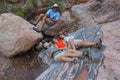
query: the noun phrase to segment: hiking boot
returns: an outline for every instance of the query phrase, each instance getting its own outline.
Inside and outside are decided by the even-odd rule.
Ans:
[[[72,62],[72,63],[77,64],[78,62],[79,61],[75,58]]]
[[[102,47],[102,40],[100,38],[96,44],[96,47],[99,49],[103,48]]]
[[[88,50],[84,50],[82,56],[82,58],[89,58],[89,51]]]

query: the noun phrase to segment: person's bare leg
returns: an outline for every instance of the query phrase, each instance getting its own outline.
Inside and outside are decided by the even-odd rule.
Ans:
[[[69,47],[74,50],[76,50],[74,43],[74,40],[73,42],[74,39],[70,39],[68,43]]]
[[[46,16],[44,16],[42,20],[42,23],[40,27],[39,25],[39,30],[40,32],[43,28],[46,22]]]
[[[82,54],[82,52],[76,50],[70,49],[69,48],[67,52],[69,53],[73,53]]]
[[[36,25],[45,15],[44,14],[40,14],[35,22]]]
[[[96,47],[96,43],[94,43],[86,41],[82,41],[78,43],[77,46],[80,47],[90,47],[91,46]]]
[[[61,57],[59,61],[59,62],[62,61],[66,62],[70,62],[74,61],[74,58],[65,57]]]
[[[82,53],[74,53],[66,52],[65,55],[67,57],[78,57],[82,56]]]

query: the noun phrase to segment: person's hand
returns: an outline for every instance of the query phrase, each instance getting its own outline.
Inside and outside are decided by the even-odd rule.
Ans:
[[[51,55],[50,54],[46,54],[47,57],[50,58],[51,58]]]
[[[51,19],[51,21],[56,22],[56,20],[55,19]]]

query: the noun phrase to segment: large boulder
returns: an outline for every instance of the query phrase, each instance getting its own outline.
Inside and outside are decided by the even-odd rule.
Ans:
[[[56,36],[60,34],[61,33],[63,33],[67,31],[68,26],[69,25],[62,20],[59,20],[55,25],[48,28],[44,30],[46,35],[52,36]]]
[[[38,33],[31,29],[35,26],[32,25],[28,22],[21,18],[10,13],[3,13],[5,14],[1,14],[0,17],[0,52],[7,57],[12,57],[18,54],[20,54],[27,51],[33,47],[33,46],[39,42],[42,37],[43,37],[41,33]]]
[[[102,30],[104,35],[103,38],[103,43],[106,47],[106,51],[105,49],[104,53],[106,57],[104,61],[103,67],[102,65],[99,70],[99,74],[97,80],[120,80],[120,20],[119,20],[106,24],[103,25]]]

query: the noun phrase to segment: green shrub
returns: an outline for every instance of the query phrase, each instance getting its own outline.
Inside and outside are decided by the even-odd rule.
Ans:
[[[36,6],[36,2],[38,1],[35,0],[28,0],[26,1],[34,6]]]
[[[19,17],[24,17],[25,11],[21,9],[21,7],[17,5],[15,5],[12,7],[12,11],[10,11],[16,15],[21,16]]]
[[[24,17],[24,10],[20,9],[17,9],[15,12],[15,14],[19,16]]]
[[[35,4],[36,2],[36,0],[28,0],[32,3]]]
[[[3,0],[4,7],[7,7],[7,3],[6,0]]]
[[[46,4],[47,2],[49,6],[51,6],[55,3],[57,3],[59,6],[59,8],[61,12],[65,10],[64,5],[63,7],[64,0],[56,0],[54,3],[50,0],[46,0]]]
[[[0,13],[1,15],[2,11],[0,8]]]

